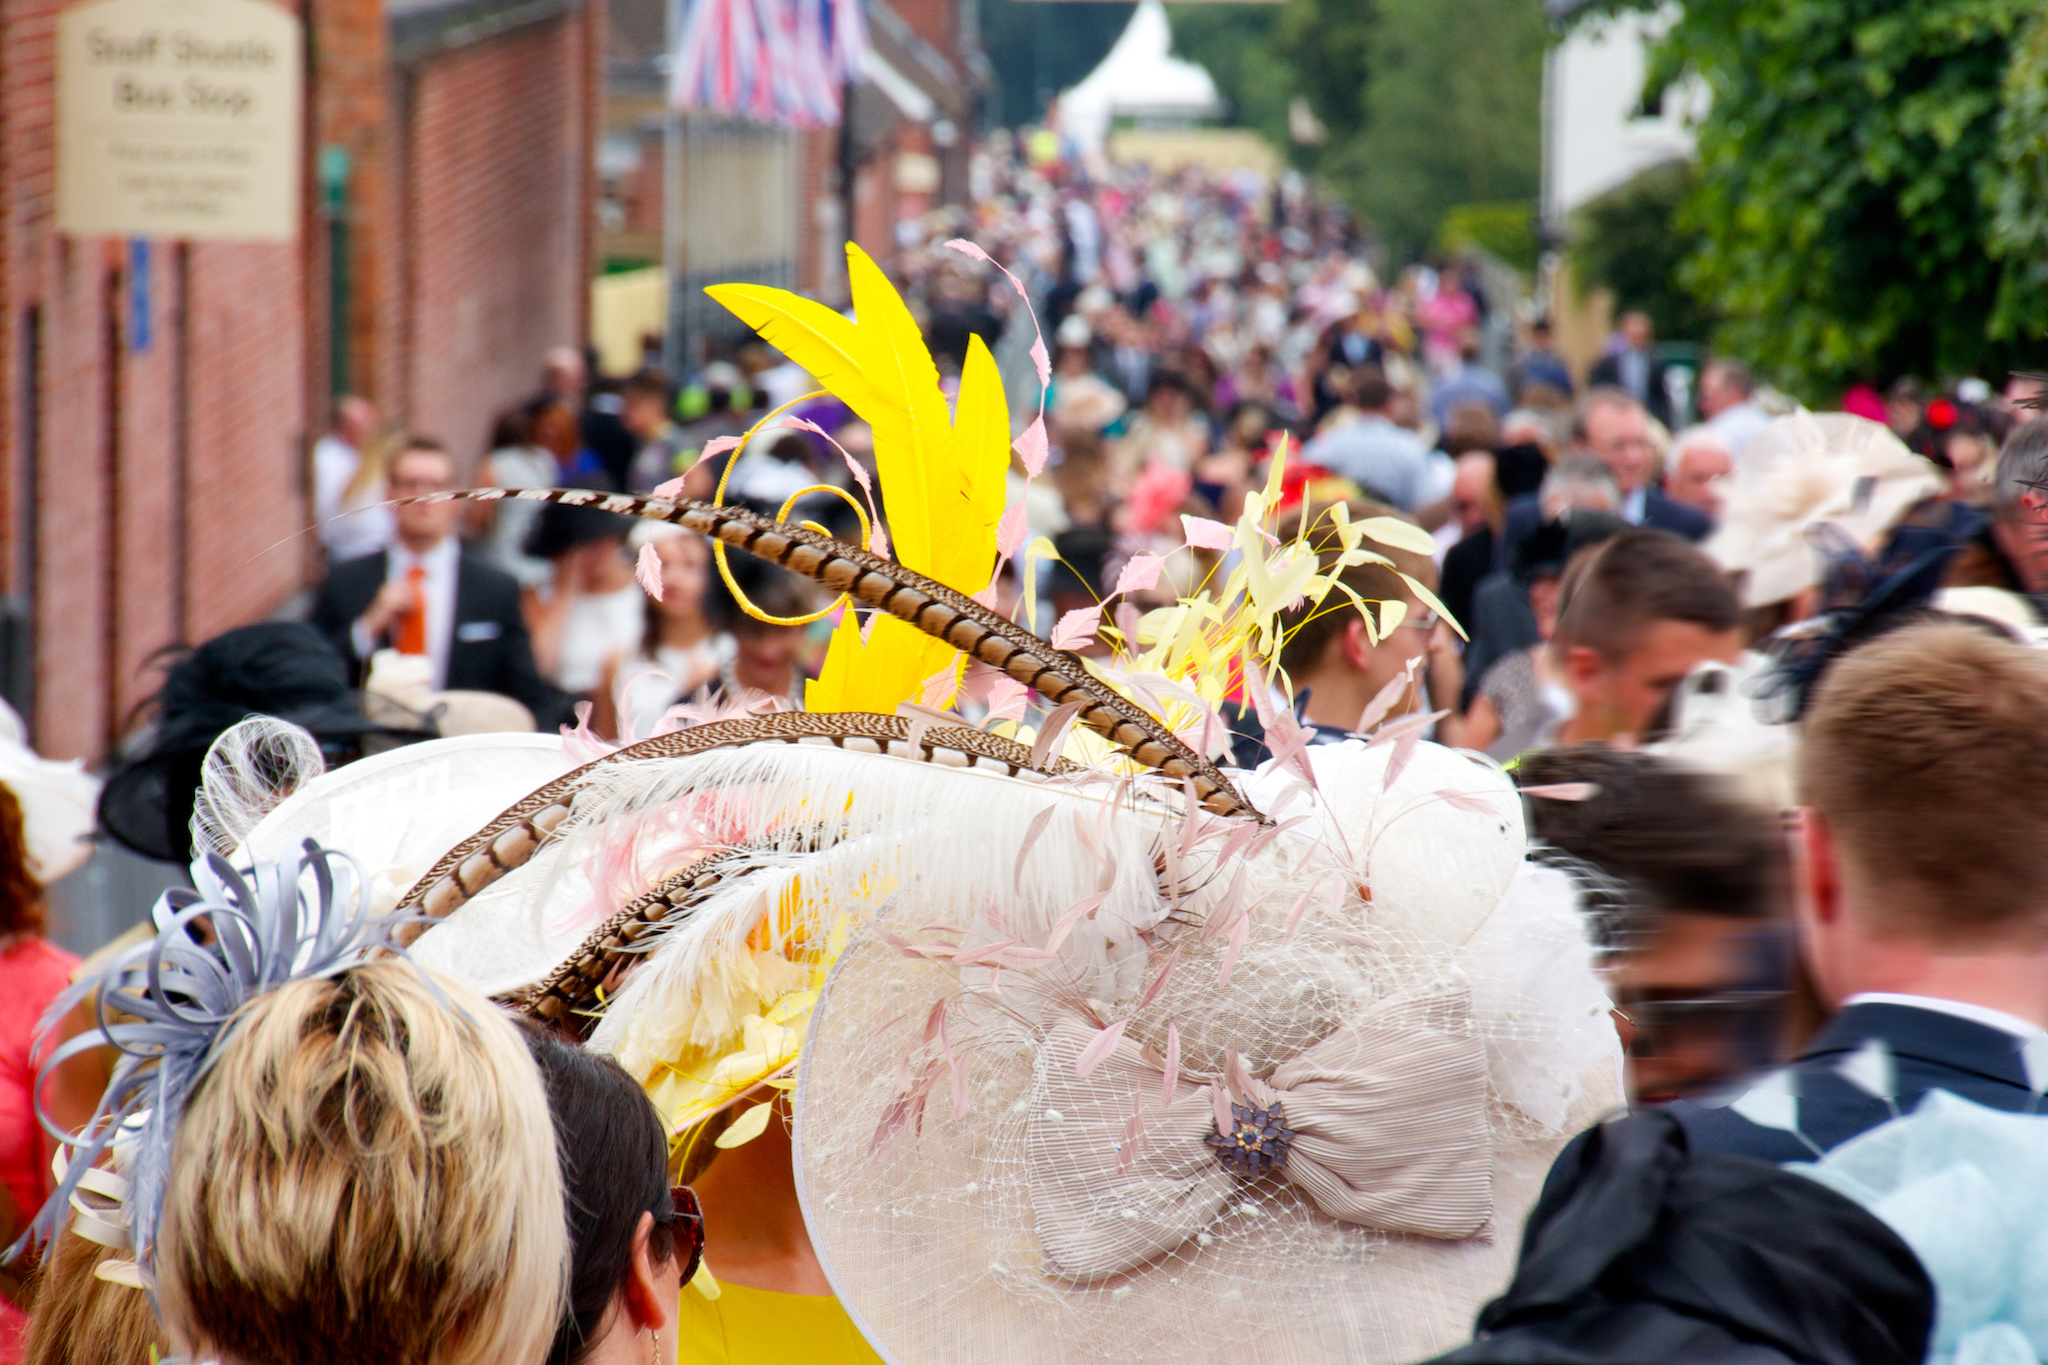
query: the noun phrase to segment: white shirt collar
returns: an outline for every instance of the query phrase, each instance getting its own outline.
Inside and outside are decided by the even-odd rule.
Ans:
[[[1641,525],[1646,515],[1647,497],[1647,485],[1631,491],[1623,496],[1619,511],[1621,518],[1632,525]]]
[[[394,540],[388,547],[393,568],[388,577],[396,578],[415,563],[427,569],[430,574],[452,570],[459,558],[460,542],[452,535],[444,538],[422,554],[415,554],[400,541]]]
[[[1864,992],[1849,997],[1844,1003],[1844,1008],[1865,1004],[1891,1005],[1945,1014],[2013,1035],[2023,1041],[2048,1036],[2048,1030],[2030,1021],[2002,1010],[1967,1002],[1911,994],[1884,992]]]

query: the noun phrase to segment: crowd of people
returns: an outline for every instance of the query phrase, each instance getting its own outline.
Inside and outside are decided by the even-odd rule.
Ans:
[[[1016,448],[988,521],[945,524],[996,576],[935,601],[911,574],[871,597],[914,630],[839,629],[824,563],[723,552],[696,529],[557,499],[406,501],[475,484],[719,500],[886,549],[865,511],[952,468],[885,461],[848,381],[752,340],[687,375],[604,376],[562,349],[480,452],[385,428],[367,400],[346,398],[314,456],[318,530],[332,563],[304,619],[230,631],[173,664],[153,722],[98,795],[101,831],[193,873],[131,936],[82,965],[42,938],[42,895],[93,823],[91,782],[0,732],[0,1226],[18,1247],[0,1288],[0,1361],[683,1361],[1122,1361],[1139,1340],[1188,1360],[1699,1362],[2026,1362],[2048,1358],[2038,1218],[2048,1210],[2048,907],[2035,863],[2048,801],[2048,428],[2042,379],[1851,389],[1832,413],[1796,408],[1728,355],[1680,366],[1632,312],[1581,374],[1476,256],[1381,279],[1299,181],[1129,171],[1087,184],[998,140],[976,158],[976,210],[905,232],[893,269],[948,401],[981,344],[1002,361]],[[1181,606],[1246,651],[1212,677],[1140,675],[1134,658]],[[971,624],[1023,663],[896,667]],[[1270,602],[1216,585],[1301,572]]]

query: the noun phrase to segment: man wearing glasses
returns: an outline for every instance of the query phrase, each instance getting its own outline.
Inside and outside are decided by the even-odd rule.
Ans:
[[[464,551],[455,534],[463,503],[410,503],[395,508],[395,539],[387,549],[335,565],[317,597],[312,620],[360,676],[371,655],[381,648],[428,658],[434,690],[492,691],[519,701],[533,713],[537,727],[547,732],[568,718],[569,699],[541,679],[535,666],[515,579]],[[391,462],[388,475],[389,494],[396,500],[451,490],[457,485],[454,458],[437,442],[415,436]]]

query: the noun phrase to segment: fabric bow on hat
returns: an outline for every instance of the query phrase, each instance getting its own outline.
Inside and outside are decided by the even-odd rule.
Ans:
[[[1450,1241],[1478,1235],[1492,1218],[1491,1146],[1486,1118],[1487,1066],[1466,990],[1409,991],[1382,999],[1264,1078],[1190,1084],[1176,1078],[1170,1103],[1161,1104],[1164,1073],[1125,1037],[1093,1068],[1081,1056],[1100,1033],[1077,1019],[1051,1027],[1038,1050],[1027,1134],[1028,1178],[1038,1237],[1053,1271],[1086,1282],[1133,1269],[1196,1238],[1248,1187],[1238,1173],[1273,1171],[1333,1220]]]

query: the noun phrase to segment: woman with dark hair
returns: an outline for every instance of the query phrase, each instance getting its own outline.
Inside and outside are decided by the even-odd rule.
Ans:
[[[606,1365],[647,1360],[664,1365],[676,1358],[674,1323],[680,1287],[696,1274],[703,1242],[701,1211],[691,1190],[668,1184],[668,1145],[657,1112],[637,1083],[611,1058],[580,1049],[530,1024],[524,1031],[548,1094],[562,1171],[571,1254],[568,1307],[546,1365]]]
[[[744,610],[722,580],[713,586],[710,615],[733,640],[732,650],[722,659],[716,685],[728,702],[774,699],[793,711],[803,709],[805,686],[810,676],[805,667],[806,626],[761,619]],[[732,555],[729,561],[735,581],[760,613],[784,621],[811,613],[819,606],[808,583],[794,574],[743,555]]]
[[[623,740],[649,738],[671,706],[693,695],[714,679],[733,652],[733,638],[711,620],[709,600],[713,570],[711,545],[702,537],[671,524],[643,520],[628,537],[628,550],[639,554],[652,545],[659,568],[661,595],[648,594],[644,607],[644,630],[638,650],[610,663],[596,697],[594,724],[600,731]]]

